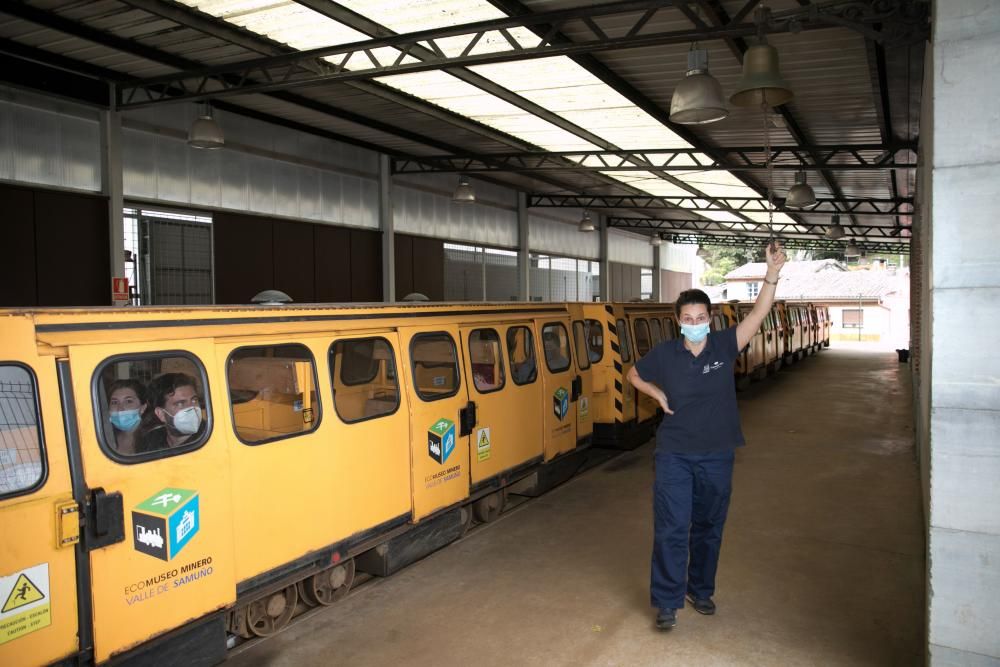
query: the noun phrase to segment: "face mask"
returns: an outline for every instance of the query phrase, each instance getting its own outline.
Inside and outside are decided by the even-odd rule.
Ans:
[[[140,411],[137,409],[112,412],[110,414],[110,422],[115,428],[121,431],[131,432],[138,426],[141,420]]]
[[[701,324],[681,324],[681,333],[690,343],[698,343],[705,339],[709,332],[710,328],[710,324],[706,322]]]
[[[182,434],[191,435],[196,433],[200,426],[202,416],[200,407],[196,406],[183,409],[171,416],[172,427],[178,432]]]

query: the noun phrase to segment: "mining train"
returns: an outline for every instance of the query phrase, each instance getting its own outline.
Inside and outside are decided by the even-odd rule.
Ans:
[[[660,417],[657,406],[628,386],[627,371],[652,346],[680,335],[675,314],[668,304],[626,303],[420,304],[234,306],[0,310],[0,533],[0,665],[105,663],[203,664],[224,660],[228,646],[277,632],[304,608],[330,605],[348,593],[357,572],[384,577],[462,536],[474,522],[489,523],[501,513],[510,493],[535,496],[575,475],[592,447],[629,449],[649,440]],[[733,376],[738,387],[829,345],[829,316],[823,307],[778,302],[740,359]],[[753,304],[731,302],[712,306],[712,328],[735,326]]]

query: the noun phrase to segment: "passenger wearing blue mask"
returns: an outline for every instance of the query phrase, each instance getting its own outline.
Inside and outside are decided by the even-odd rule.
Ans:
[[[124,455],[134,455],[137,451],[139,427],[148,406],[147,392],[142,383],[131,379],[113,381],[109,388],[109,420],[113,428],[115,447],[117,452]]]
[[[767,272],[753,309],[738,325],[710,333],[710,299],[702,290],[692,289],[681,293],[675,305],[683,338],[662,342],[643,356],[627,374],[633,387],[657,400],[664,414],[656,435],[654,502],[654,539],[651,570],[651,603],[657,609],[656,626],[664,631],[676,626],[676,612],[688,599],[695,611],[705,615],[715,614],[715,579],[731,491],[735,449],[745,444],[736,399],[733,364],[762,324],[772,306],[780,271],[787,259],[780,244],[772,243],[766,248]]]
[[[181,446],[197,440],[204,431],[204,422],[200,399],[195,379],[184,373],[166,373],[153,379],[150,384],[150,395],[152,406],[152,417],[147,419],[144,428],[140,451],[145,452],[157,451]]]

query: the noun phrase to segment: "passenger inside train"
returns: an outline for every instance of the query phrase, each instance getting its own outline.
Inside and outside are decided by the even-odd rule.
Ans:
[[[145,386],[136,379],[120,379],[113,382],[108,389],[109,395],[108,407],[109,419],[113,429],[115,449],[122,455],[135,455],[137,451],[137,445],[140,425],[148,408],[148,393]]]

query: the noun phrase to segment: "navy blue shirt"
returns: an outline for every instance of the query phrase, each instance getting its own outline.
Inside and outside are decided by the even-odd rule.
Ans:
[[[644,381],[655,383],[665,392],[673,415],[665,414],[657,432],[657,450],[681,453],[704,453],[732,450],[745,444],[740,424],[734,380],[734,363],[738,356],[736,328],[732,327],[722,331],[709,333],[705,347],[697,357],[684,347],[683,337],[659,343],[635,364],[637,372]]]

